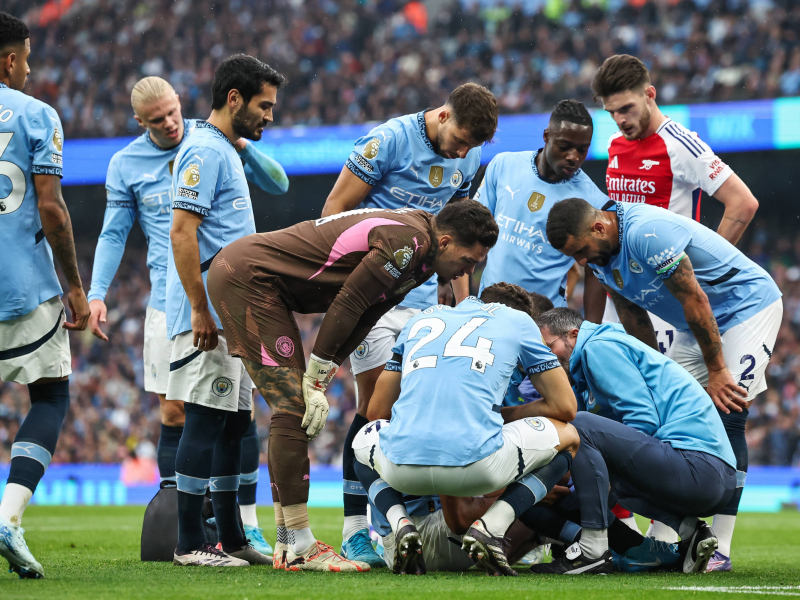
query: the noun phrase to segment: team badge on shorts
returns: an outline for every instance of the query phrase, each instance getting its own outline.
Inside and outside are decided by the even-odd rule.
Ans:
[[[545,424],[541,419],[537,418],[526,418],[524,421],[536,431],[543,431],[545,428]]]
[[[212,384],[212,390],[214,394],[220,397],[228,396],[233,388],[233,384],[229,378],[223,377],[218,377]]]
[[[360,344],[359,344],[354,352],[355,359],[362,359],[369,353],[369,347],[368,342],[364,341]]]
[[[430,167],[429,176],[429,181],[433,187],[438,187],[443,182],[444,170],[445,169],[441,166],[434,165]]]
[[[457,169],[451,177],[451,184],[456,188],[460,187],[463,180],[463,175],[461,171]]]
[[[619,289],[623,289],[624,283],[622,276],[619,270],[617,269],[613,269],[612,272],[614,280]]]
[[[634,273],[639,274],[643,273],[643,267],[637,262],[633,259],[629,259],[629,267],[630,271]]]
[[[287,358],[293,355],[294,351],[294,344],[292,340],[287,336],[283,336],[277,339],[275,346],[276,351],[282,356]]]

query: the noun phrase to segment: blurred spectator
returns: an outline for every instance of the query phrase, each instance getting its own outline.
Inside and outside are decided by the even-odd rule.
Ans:
[[[625,52],[635,54],[647,63],[663,104],[797,95],[800,90],[800,3],[794,0],[447,0],[432,2],[390,0],[4,0],[3,9],[25,19],[33,30],[32,71],[26,91],[57,108],[69,137],[129,135],[140,131],[130,111],[130,89],[141,76],[156,75],[169,79],[182,98],[185,115],[204,118],[210,113],[210,83],[216,63],[237,51],[258,56],[288,76],[290,83],[281,93],[275,115],[277,126],[310,125],[379,121],[442,103],[453,88],[466,81],[478,81],[494,91],[503,112],[548,112],[562,98],[575,97],[593,106],[589,85],[597,68],[608,55]]]

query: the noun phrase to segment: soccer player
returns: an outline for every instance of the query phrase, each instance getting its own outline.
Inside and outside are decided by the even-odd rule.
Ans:
[[[469,83],[460,86],[451,93],[445,105],[438,108],[396,118],[374,128],[365,136],[358,140],[323,208],[323,217],[354,209],[358,206],[389,209],[404,208],[423,209],[436,215],[449,200],[468,197],[472,180],[480,165],[481,144],[492,139],[497,126],[498,110],[496,100],[490,91],[476,84]],[[366,413],[376,380],[391,357],[391,349],[399,332],[410,317],[439,301],[436,282],[431,279],[427,284],[409,293],[402,304],[388,312],[351,355],[351,369],[356,378],[357,412],[345,440],[343,459],[344,496],[343,555],[376,566],[383,566],[383,562],[371,547],[366,515],[367,498],[355,475],[352,442],[355,435],[367,422]],[[468,281],[464,279],[453,283],[456,303],[468,296]],[[442,295],[450,289],[440,288]]]
[[[172,342],[167,335],[165,307],[169,236],[172,173],[175,159],[183,142],[195,129],[197,121],[183,118],[179,98],[170,84],[160,77],[147,77],[137,82],[132,91],[131,102],[137,122],[145,129],[145,133],[111,158],[106,179],[107,201],[104,223],[95,252],[91,289],[88,296],[91,313],[89,325],[94,335],[105,342],[108,338],[100,326],[106,322],[107,309],[104,299],[121,261],[127,237],[136,221],[140,223],[148,244],[147,264],[150,272],[151,292],[146,312],[144,339],[144,390],[158,394],[161,407],[161,432],[158,445],[158,465],[162,481],[175,482],[175,459],[185,420],[184,406],[182,400],[166,400]],[[245,437],[242,456],[244,471],[240,480],[239,497],[245,533],[257,550],[268,555],[272,553],[258,525],[255,502],[260,444],[253,420]],[[233,143],[242,160],[246,177],[269,194],[284,194],[288,189],[289,182],[282,167],[241,137]]]
[[[652,85],[647,67],[638,59],[629,55],[615,55],[605,61],[593,79],[592,88],[595,99],[599,98],[620,129],[610,137],[608,147],[609,154],[606,183],[611,200],[654,205],[695,220],[700,221],[700,203],[702,191],[724,203],[725,211],[717,232],[732,244],[737,243],[758,208],[758,202],[744,182],[695,134],[663,114],[656,104],[656,88]],[[587,269],[584,302],[587,319],[595,322],[620,322],[613,305]],[[673,327],[656,316],[651,315],[661,351],[666,353],[674,341],[676,333]]]
[[[567,306],[567,274],[575,262],[554,249],[545,238],[546,217],[555,203],[566,198],[582,197],[599,209],[609,200],[581,169],[591,144],[593,129],[591,116],[583,104],[574,100],[563,100],[557,105],[543,134],[544,147],[536,151],[500,153],[491,160],[475,199],[488,207],[497,221],[501,231],[498,245],[489,253],[480,284],[480,290],[499,282],[509,282],[545,296],[557,306]]]
[[[3,108],[0,124],[0,234],[0,245],[7,254],[0,290],[0,380],[28,385],[31,407],[12,444],[10,472],[0,505],[0,554],[21,578],[42,578],[44,573],[42,565],[32,555],[23,537],[22,516],[54,453],[62,424],[70,403],[68,376],[71,372],[71,357],[67,330],[84,330],[90,315],[77,264],[70,217],[61,193],[63,129],[55,109],[22,92],[30,70],[27,62],[31,52],[29,30],[23,21],[0,11],[0,104]],[[68,284],[67,300],[73,322],[66,321],[64,307],[60,298],[62,291],[53,263],[54,253]]]
[[[497,226],[487,209],[475,201],[465,200],[447,205],[437,216],[421,210],[361,209],[302,223],[281,231],[248,236],[224,248],[210,266],[208,282],[209,293],[228,337],[228,352],[240,358],[272,410],[268,459],[278,534],[273,567],[287,570],[368,571],[368,563],[344,559],[329,546],[315,539],[308,522],[309,465],[308,444],[323,428],[329,411],[324,392],[336,370],[385,312],[403,301],[407,293],[436,275],[443,283],[472,272],[496,241]],[[325,313],[307,368],[300,335],[292,313]]]
[[[484,495],[506,487],[503,493],[482,518],[475,521],[463,537],[463,549],[491,574],[514,576],[502,547],[502,538],[511,524],[546,495],[568,470],[578,446],[574,428],[569,423],[575,416],[576,400],[558,360],[542,343],[540,332],[529,314],[530,300],[525,289],[503,282],[485,289],[480,298],[470,297],[454,308],[437,304],[411,319],[401,332],[385,371],[377,383],[373,401],[384,407],[391,406],[391,422],[381,427],[381,420],[364,426],[353,443],[357,473],[373,504],[387,517],[395,539],[395,573],[424,574],[421,539],[406,510],[402,494],[464,496]],[[516,366],[521,365],[543,397],[541,401],[502,409],[503,397]]]
[[[582,199],[568,199],[555,206],[548,219],[547,235],[552,245],[582,265],[588,264],[613,300],[625,330],[657,350],[657,342],[647,310],[674,326],[677,331],[675,341],[668,354],[705,387],[719,411],[735,455],[740,487],[716,520],[725,533],[714,561],[718,570],[730,570],[730,540],[748,464],[745,425],[750,401],[767,388],[765,373],[781,323],[783,309],[780,291],[768,274],[717,233],[688,218],[654,206],[611,201],[608,211],[599,211]]]
[[[688,372],[658,351],[627,334],[619,324],[597,325],[585,320],[574,310],[558,307],[538,317],[543,339],[558,357],[580,394],[589,391],[595,402],[614,415],[614,421],[582,410],[573,422],[581,437],[581,447],[573,462],[571,474],[580,505],[582,528],[579,552],[533,568],[534,572],[568,574],[610,572],[612,559],[608,546],[612,527],[617,536],[630,539],[619,561],[622,571],[655,564],[668,566],[682,560],[683,572],[705,572],[708,561],[716,549],[717,540],[711,528],[697,517],[711,516],[727,503],[737,490],[736,459],[720,419],[707,393]],[[611,493],[624,508],[671,526],[682,538],[680,556],[667,544],[646,538],[617,521],[609,510],[609,484]]]
[[[207,272],[213,258],[227,244],[256,231],[246,176],[235,143],[241,138],[257,141],[270,121],[278,90],[285,82],[284,76],[252,56],[236,55],[219,64],[212,85],[212,113],[207,121],[197,121],[194,132],[183,142],[174,162],[172,185],[172,215],[166,286],[166,332],[173,341],[166,394],[166,400],[183,400],[186,416],[175,465],[178,494],[179,534],[173,562],[180,565],[243,566],[268,563],[268,558],[251,547],[240,525],[236,499],[240,481],[242,437],[250,426],[253,384],[240,362],[228,356],[226,336],[218,317],[209,303],[206,291]],[[210,487],[221,550],[206,541],[202,520],[203,496]]]

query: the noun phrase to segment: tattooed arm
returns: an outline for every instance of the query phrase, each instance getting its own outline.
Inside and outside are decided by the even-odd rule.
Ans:
[[[745,398],[747,394],[745,390],[736,384],[726,366],[723,357],[721,336],[708,299],[696,279],[689,257],[685,255],[676,269],[664,282],[665,286],[682,305],[686,320],[700,347],[709,375],[707,391],[718,408],[727,415],[731,410],[741,412],[741,406],[746,406]]]
[[[726,206],[717,233],[733,244],[736,244],[753,218],[758,208],[759,203],[745,183],[734,173],[723,183],[713,196]]]
[[[64,328],[72,330],[85,330],[90,314],[89,308],[78,268],[70,216],[62,195],[60,179],[57,175],[34,174],[33,177],[38,199],[38,208],[44,234],[57,259],[69,285],[67,299],[73,322],[64,322]]]
[[[649,315],[646,310],[628,300],[608,286],[601,284],[609,294],[613,301],[621,323],[625,329],[627,333],[635,337],[644,343],[660,352],[654,329]]]

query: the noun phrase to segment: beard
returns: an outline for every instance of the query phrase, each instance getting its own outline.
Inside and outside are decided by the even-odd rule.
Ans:
[[[599,240],[599,246],[597,252],[597,256],[593,263],[602,266],[606,266],[610,261],[613,254],[612,248],[610,242],[606,240]]]
[[[638,124],[638,130],[636,134],[637,136],[641,136],[644,131],[646,131],[650,124],[652,115],[647,105],[643,105],[642,115]]]
[[[241,138],[256,141],[261,140],[261,134],[257,133],[257,129],[263,125],[262,121],[250,112],[247,105],[243,105],[240,109],[233,114],[231,118],[231,124],[234,134]]]

